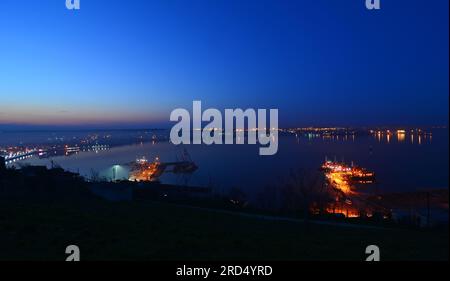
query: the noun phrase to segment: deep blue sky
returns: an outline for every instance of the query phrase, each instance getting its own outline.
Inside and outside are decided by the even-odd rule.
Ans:
[[[65,8],[65,0],[1,0],[0,8],[0,124],[70,125],[117,127],[167,126],[171,109],[192,106],[193,99],[201,99],[205,107],[232,108],[279,108],[280,126],[313,125],[433,125],[448,124],[449,81],[448,0],[381,0],[381,11],[367,11],[363,0],[160,0],[81,0],[81,11],[70,11]]]

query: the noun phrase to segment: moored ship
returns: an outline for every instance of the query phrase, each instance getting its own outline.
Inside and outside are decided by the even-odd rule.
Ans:
[[[171,172],[175,174],[191,174],[196,171],[198,167],[191,159],[189,155],[185,149],[181,156],[182,157],[177,157],[177,162],[167,162],[161,163],[159,157],[156,157],[154,161],[150,163],[145,157],[139,158],[131,164],[131,170],[129,176],[129,181],[157,181],[165,172],[167,173]]]
[[[131,165],[131,169],[129,177],[129,181],[154,181],[158,179],[164,172],[166,166],[161,164],[158,157],[156,157],[154,162],[149,163],[145,157],[136,159],[136,162]]]
[[[364,168],[352,165],[350,166],[344,163],[333,161],[326,160],[321,167],[326,173],[339,173],[343,175],[348,181],[360,183],[373,183],[375,180],[375,173]]]

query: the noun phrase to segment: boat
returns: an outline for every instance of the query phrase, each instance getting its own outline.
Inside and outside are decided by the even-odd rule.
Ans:
[[[131,170],[129,176],[129,181],[157,181],[161,177],[164,172],[171,172],[175,174],[190,174],[196,171],[198,167],[191,159],[187,151],[188,150],[184,150],[180,157],[177,157],[177,162],[167,162],[161,163],[159,157],[156,157],[154,161],[150,163],[145,157],[139,158],[134,162],[130,164]]]
[[[164,173],[166,166],[159,161],[159,157],[156,157],[154,161],[149,164],[148,160],[144,157],[136,159],[136,162],[131,165],[131,170],[129,176],[129,181],[156,181]]]
[[[358,167],[354,167],[353,169],[352,167],[352,173],[349,177],[351,181],[362,183],[373,183],[375,179],[375,175],[373,172],[369,171],[366,169]]]
[[[375,180],[375,173],[364,168],[352,165],[350,166],[344,163],[335,161],[325,160],[321,167],[321,169],[327,173],[338,173],[344,175],[347,180],[351,182],[364,183],[373,183]]]

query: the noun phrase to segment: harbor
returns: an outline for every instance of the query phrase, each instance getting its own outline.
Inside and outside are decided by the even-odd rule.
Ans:
[[[437,155],[446,149],[445,141],[448,137],[443,130],[433,130],[433,143],[411,144],[393,141],[381,143],[370,135],[358,135],[354,138],[311,138],[307,135],[284,134],[279,137],[280,152],[270,161],[264,161],[247,146],[196,146],[184,147],[175,147],[166,141],[162,130],[155,139],[155,133],[148,133],[145,142],[130,145],[114,146],[109,143],[90,144],[93,148],[104,147],[109,149],[81,150],[74,153],[40,158],[38,153],[30,157],[11,163],[6,162],[6,166],[20,168],[28,165],[58,167],[81,176],[91,185],[93,191],[108,200],[131,201],[137,198],[161,198],[165,200],[201,197],[209,205],[218,203],[213,198],[222,198],[219,206],[240,209],[252,208],[298,215],[302,214],[305,194],[310,196],[308,210],[314,217],[331,216],[345,219],[374,220],[416,221],[418,216],[422,222],[427,222],[428,212],[425,193],[430,192],[430,222],[445,221],[438,210],[449,210],[441,200],[440,190],[445,190],[448,185],[448,179],[443,177],[449,164],[436,161]],[[300,183],[288,188],[291,172],[302,174],[307,178],[319,174],[325,185],[317,191],[302,192]],[[114,139],[114,135],[109,131],[105,138],[100,135],[94,139]],[[409,161],[403,155],[413,155],[417,161]],[[139,132],[126,133],[141,138]],[[413,200],[410,193],[422,195]],[[68,148],[77,146],[71,143]],[[309,184],[308,179],[301,179]],[[120,137],[125,133],[119,132]]]
[[[139,158],[134,162],[127,164],[131,169],[129,176],[129,181],[157,181],[161,177],[163,173],[184,174],[191,174],[198,169],[197,165],[192,161],[186,149],[185,149],[181,155],[181,157],[174,162],[161,162],[159,157],[157,155],[154,161],[150,162],[144,157]]]

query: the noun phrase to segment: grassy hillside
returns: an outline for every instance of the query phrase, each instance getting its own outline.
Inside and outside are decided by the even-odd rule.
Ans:
[[[269,260],[365,260],[364,250],[367,245],[375,244],[380,247],[382,260],[415,260],[448,259],[448,231],[436,231],[397,229],[364,229],[285,222],[270,221],[183,207],[161,203],[110,203],[104,202],[80,205],[68,204],[35,204],[11,202],[0,202],[0,259],[37,260],[65,260],[64,250],[67,245],[75,244],[80,247],[82,260],[217,260],[225,259],[238,260],[258,259]]]

